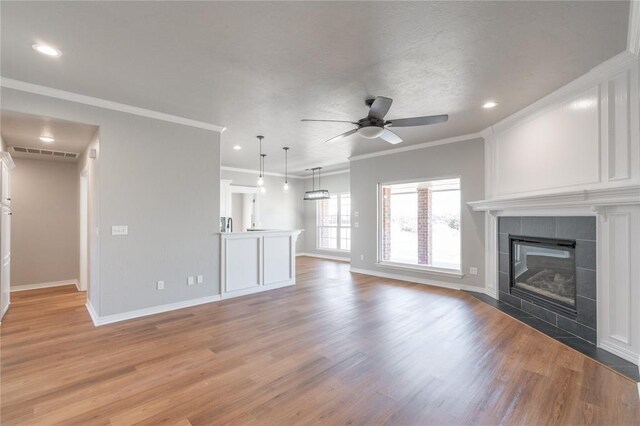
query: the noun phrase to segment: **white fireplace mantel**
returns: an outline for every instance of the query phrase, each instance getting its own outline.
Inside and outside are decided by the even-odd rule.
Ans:
[[[602,207],[611,206],[634,205],[640,204],[640,184],[631,186],[594,189],[530,195],[521,195],[513,197],[502,197],[471,202],[467,204],[475,211],[493,212],[498,211],[516,211],[546,209],[579,208],[589,208],[595,213],[599,213]]]

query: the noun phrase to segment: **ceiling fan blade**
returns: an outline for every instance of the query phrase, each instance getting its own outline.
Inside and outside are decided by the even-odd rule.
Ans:
[[[448,114],[438,115],[417,117],[400,119],[395,119],[387,121],[387,125],[391,127],[407,127],[420,126],[441,123],[448,121]]]
[[[357,132],[357,129],[353,129],[332,138],[324,142],[327,143],[333,142],[335,141],[353,134]]]
[[[371,105],[369,113],[367,118],[374,118],[382,120],[389,110],[393,101],[391,98],[381,97],[376,97]]]
[[[349,123],[357,125],[359,124],[357,122],[341,120],[333,120],[315,119],[303,119],[300,121],[305,122],[330,122],[345,123]]]
[[[380,137],[382,139],[389,143],[393,144],[397,144],[402,142],[402,139],[396,134],[389,130],[385,128],[384,131]]]

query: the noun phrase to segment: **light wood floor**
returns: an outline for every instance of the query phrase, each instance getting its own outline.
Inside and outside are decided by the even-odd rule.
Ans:
[[[623,425],[640,423],[640,407],[636,384],[601,365],[463,293],[350,273],[347,264],[308,258],[298,258],[298,286],[95,328],[83,306],[84,296],[70,287],[12,293],[12,305],[2,324],[1,424],[194,424],[377,424],[584,424]]]

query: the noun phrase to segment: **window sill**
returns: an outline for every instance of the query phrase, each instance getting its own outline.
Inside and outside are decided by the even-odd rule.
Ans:
[[[464,276],[461,270],[458,270],[442,268],[426,266],[411,265],[391,262],[384,261],[376,263],[378,266],[387,268],[403,270],[423,272],[426,273],[446,276],[458,278],[463,278]]]

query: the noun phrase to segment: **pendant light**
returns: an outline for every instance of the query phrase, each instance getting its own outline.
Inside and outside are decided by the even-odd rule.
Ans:
[[[264,173],[264,160],[266,156],[266,154],[261,154],[261,171],[260,176],[258,182],[259,188],[260,186],[260,190],[261,194],[266,192],[266,188],[264,185],[263,175]]]
[[[312,174],[312,191],[306,191],[304,195],[304,200],[311,201],[319,200],[324,199],[329,199],[330,197],[329,191],[327,190],[320,189],[321,187],[320,173],[321,167],[311,168]],[[318,176],[318,190],[315,189],[315,174],[317,170]]]
[[[288,192],[289,188],[288,179],[288,153],[289,147],[283,147],[282,149],[284,150],[285,156],[285,181],[283,187],[284,192]]]
[[[265,136],[258,135],[257,137],[259,140],[259,152],[260,150],[259,157],[259,177],[257,181],[257,185],[262,188],[264,184],[263,174],[264,160],[264,156],[262,153],[262,140]]]

